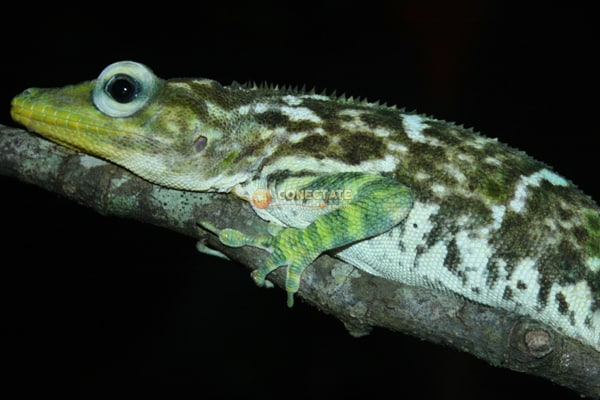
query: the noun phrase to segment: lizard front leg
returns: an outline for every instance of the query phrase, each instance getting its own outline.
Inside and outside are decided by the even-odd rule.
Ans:
[[[303,228],[291,227],[271,227],[269,235],[254,237],[232,229],[219,230],[210,223],[200,222],[201,226],[218,235],[221,242],[226,245],[236,247],[248,245],[265,249],[271,253],[263,265],[252,273],[253,280],[260,286],[266,286],[266,278],[269,273],[281,266],[288,266],[285,287],[288,294],[288,306],[293,306],[293,295],[298,291],[302,273],[321,253],[383,233],[400,223],[408,214],[414,202],[411,189],[391,178],[373,174],[361,173],[338,173],[316,177],[295,190],[298,192],[320,190],[324,193],[338,193],[343,190],[351,196],[321,199],[335,203],[333,208],[324,212]],[[298,207],[306,207],[307,200],[300,204],[290,204],[290,212],[298,213]],[[289,191],[290,183],[283,184]]]

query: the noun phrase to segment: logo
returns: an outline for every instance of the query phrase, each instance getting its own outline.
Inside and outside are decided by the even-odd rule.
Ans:
[[[252,195],[251,199],[254,206],[259,209],[264,209],[268,208],[272,201],[272,195],[268,190],[264,189],[257,189]]]
[[[314,208],[325,208],[330,202],[343,203],[352,200],[353,194],[350,189],[338,189],[334,190],[324,189],[303,189],[295,190],[291,189],[278,191],[275,195],[277,201],[273,205],[273,196],[269,190],[265,189],[257,189],[251,196],[252,203],[256,208],[265,209],[271,206],[298,206]],[[314,201],[319,201],[318,205],[314,205]],[[306,203],[311,201],[311,205]]]

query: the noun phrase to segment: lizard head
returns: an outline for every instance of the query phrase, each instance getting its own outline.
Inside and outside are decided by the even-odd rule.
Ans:
[[[256,158],[246,153],[242,158],[243,149],[249,147],[252,136],[236,134],[246,119],[243,105],[252,102],[243,92],[233,96],[217,82],[206,79],[161,80],[147,67],[136,62],[122,61],[110,65],[104,69],[97,79],[61,88],[47,89],[29,88],[12,100],[11,114],[13,119],[36,133],[69,148],[109,160],[156,184],[182,190],[227,191],[234,185],[247,179]]]

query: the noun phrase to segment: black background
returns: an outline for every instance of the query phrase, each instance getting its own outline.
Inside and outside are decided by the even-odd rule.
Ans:
[[[224,397],[303,398],[383,396],[459,399],[520,397],[528,393],[576,398],[574,393],[537,378],[489,366],[468,355],[379,329],[366,338],[351,339],[339,322],[300,302],[288,311],[283,291],[255,288],[245,267],[198,254],[192,239],[139,223],[104,217],[45,191],[2,177],[3,252],[0,282],[2,309],[3,363],[11,372],[2,376],[4,388],[17,389],[21,398],[43,393],[86,399],[115,398],[198,398],[209,393]],[[389,2],[383,4],[324,1],[314,5],[306,2],[186,3],[167,2],[129,6],[106,3],[72,5],[23,3],[2,12],[0,124],[14,125],[9,116],[10,98],[29,86],[60,86],[93,78],[110,63],[127,58],[148,64],[160,77],[209,77],[224,83],[252,80],[330,89],[398,105],[462,123],[519,148],[550,165],[596,199],[600,199],[597,182],[599,138],[597,117],[598,71],[595,10],[576,2],[546,3],[461,0]]]

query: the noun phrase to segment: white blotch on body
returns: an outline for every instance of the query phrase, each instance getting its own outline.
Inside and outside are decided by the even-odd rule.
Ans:
[[[501,161],[493,157],[489,156],[483,160],[485,163],[497,166],[499,166],[503,163]]]
[[[300,98],[296,96],[290,95],[285,95],[287,96],[283,96],[282,99],[284,102],[290,106],[297,106],[303,103],[303,100]]]
[[[423,133],[424,129],[428,128],[428,125],[424,123],[422,116],[416,115],[402,115],[402,123],[405,131],[407,135],[411,140],[419,142],[426,142],[427,140]]]
[[[547,169],[543,169],[536,172],[529,176],[523,176],[517,184],[515,190],[513,198],[509,204],[511,209],[516,212],[523,212],[525,207],[530,187],[539,187],[543,179],[556,186],[565,186],[569,183],[565,179],[553,172]]]
[[[487,237],[480,237],[472,234],[468,231],[459,231],[456,235],[455,239],[460,255],[460,270],[464,271],[468,281],[471,282],[476,282],[481,280],[482,273],[485,269],[485,267],[493,253],[493,248],[489,245]]]
[[[251,109],[251,105],[245,105],[238,107],[235,111],[235,113],[237,113],[241,115],[246,115]]]
[[[442,197],[446,196],[448,193],[447,189],[444,185],[438,184],[433,184],[431,187],[432,192],[436,194],[437,196]]]
[[[539,272],[536,266],[536,260],[531,258],[523,258],[517,265],[511,274],[509,286],[512,291],[512,300],[510,301],[517,303],[520,307],[525,306],[527,312],[533,312],[533,305],[537,305],[540,287],[539,280]],[[526,288],[519,288],[519,280],[527,286]],[[506,285],[500,285],[501,289]]]
[[[496,230],[500,228],[502,224],[504,216],[506,211],[506,207],[503,205],[493,205],[491,208],[493,221],[492,225],[492,229]]]
[[[399,143],[396,143],[391,141],[387,143],[387,146],[388,150],[400,153],[406,153],[408,152],[408,148],[404,145]]]
[[[321,123],[322,121],[320,117],[313,111],[308,108],[304,107],[299,107],[281,106],[279,109],[283,114],[289,117],[291,121],[310,121],[316,123]]]
[[[455,178],[457,182],[461,184],[467,181],[466,177],[459,167],[458,167],[454,164],[448,164],[443,167],[443,168],[448,174]]]
[[[270,104],[264,103],[255,103],[252,107],[252,111],[255,113],[260,114],[265,112],[268,111],[274,107]],[[245,107],[247,106],[242,106]]]
[[[422,171],[418,171],[414,174],[414,178],[417,180],[426,180],[430,178],[430,175]]]
[[[596,257],[589,257],[585,262],[587,266],[592,272],[596,272],[600,271],[600,258]]]

